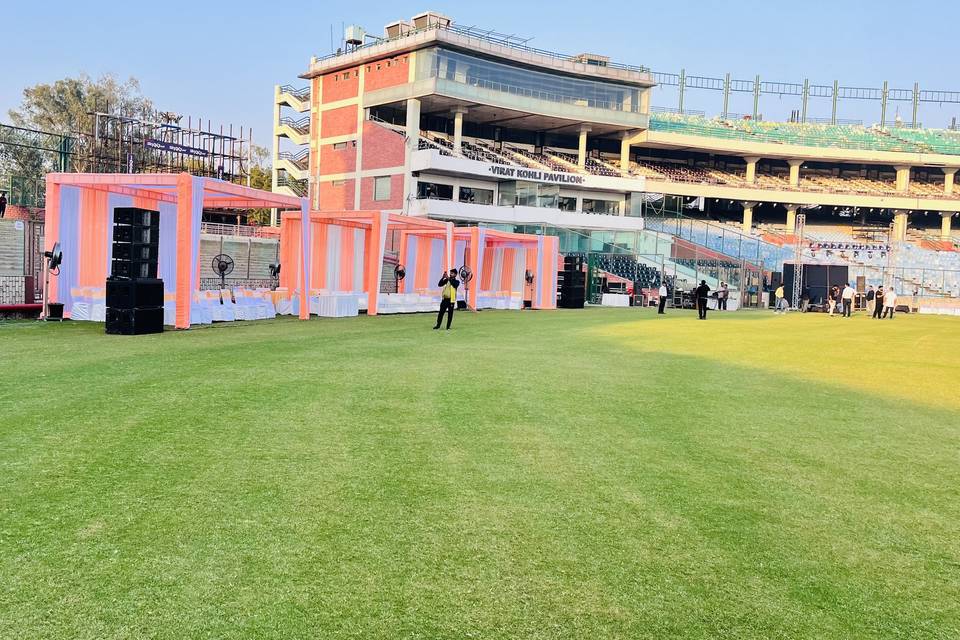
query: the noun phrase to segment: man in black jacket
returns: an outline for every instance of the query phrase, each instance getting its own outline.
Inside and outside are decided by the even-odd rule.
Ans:
[[[885,294],[883,286],[881,284],[878,288],[874,297],[874,310],[871,318],[881,319],[882,312],[883,310]]]
[[[442,288],[441,295],[441,301],[436,324],[432,329],[436,330],[440,329],[441,323],[445,312],[447,313],[446,330],[450,329],[453,315],[456,304],[456,294],[459,282],[456,269],[450,269],[449,274],[443,276],[437,284]]]
[[[698,309],[699,319],[706,319],[707,315],[707,309],[708,295],[711,289],[706,283],[703,279],[695,291],[697,308]]]

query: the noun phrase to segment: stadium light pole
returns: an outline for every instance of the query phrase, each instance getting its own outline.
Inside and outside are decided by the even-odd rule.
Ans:
[[[837,105],[838,99],[839,81],[835,80],[833,85],[832,98],[832,107],[831,124],[836,126],[837,120]]]
[[[802,94],[802,102],[801,119],[801,123],[806,123],[807,118],[807,114],[809,94],[809,79],[804,79]]]
[[[684,113],[684,104],[685,82],[686,77],[685,73],[685,69],[681,69],[679,79],[679,113],[682,114]]]
[[[727,121],[729,111],[728,111],[730,91],[730,74],[729,72],[725,74],[723,94],[723,119]]]
[[[920,91],[918,82],[915,82],[914,85],[912,99],[913,103],[912,118],[912,128],[915,129],[918,127],[918,119],[919,99]]]
[[[754,83],[754,96],[753,115],[753,119],[757,121],[759,114],[760,83],[760,76],[756,75]]]
[[[888,88],[888,81],[884,80],[881,91],[881,119],[880,117],[881,128],[885,128],[886,124],[887,101],[889,89]]]

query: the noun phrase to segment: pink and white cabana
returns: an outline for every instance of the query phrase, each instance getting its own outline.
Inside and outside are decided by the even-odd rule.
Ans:
[[[113,212],[116,207],[139,207],[160,211],[158,276],[163,280],[166,293],[173,295],[175,303],[175,327],[183,329],[190,328],[193,293],[199,288],[199,251],[201,220],[204,209],[241,209],[268,208],[308,210],[307,199],[281,195],[210,178],[198,177],[187,174],[113,174],[53,173],[46,177],[45,248],[50,251],[56,241],[60,243],[63,255],[59,276],[51,275],[47,300],[64,304],[64,315],[70,318],[73,302],[72,291],[79,287],[103,287],[110,270],[112,256]]]
[[[434,234],[439,241],[437,259],[442,270],[454,267],[453,244],[453,223],[375,211],[310,212],[310,224],[302,224],[304,217],[301,212],[290,211],[282,214],[280,247],[281,265],[280,287],[298,300],[297,313],[302,320],[310,317],[309,305],[301,302],[320,292],[365,295],[367,315],[377,315],[380,305],[380,284],[388,234],[393,232]]]
[[[479,227],[461,227],[454,230],[454,266],[469,265],[475,276],[468,289],[467,303],[470,308],[519,308],[524,300],[529,300],[534,309],[556,309],[556,276],[559,244],[558,237],[515,233]],[[438,254],[443,248],[443,240],[434,232],[427,230],[401,231],[399,261],[406,266],[407,277],[400,286],[401,292],[415,292],[434,288],[443,271]],[[525,275],[528,270],[534,276],[532,285],[526,284]]]

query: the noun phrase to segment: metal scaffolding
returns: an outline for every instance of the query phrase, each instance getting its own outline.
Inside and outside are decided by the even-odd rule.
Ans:
[[[108,110],[88,112],[77,126],[75,134],[79,140],[78,171],[98,173],[141,173],[148,172],[165,173],[186,171],[199,176],[219,178],[227,181],[248,184],[252,157],[252,129],[241,126],[235,131],[234,126],[215,125],[208,119],[158,112],[132,117],[112,113]]]
[[[885,126],[921,127],[919,112],[921,104],[960,104],[960,91],[950,91],[921,89],[919,83],[914,83],[912,88],[905,89],[891,88],[886,80],[881,87],[841,86],[837,79],[831,84],[812,84],[808,78],[800,82],[783,82],[762,80],[758,74],[753,80],[736,79],[727,74],[722,78],[689,75],[684,68],[679,74],[655,72],[651,74],[659,87],[677,87],[677,108],[673,109],[668,107],[655,110],[700,114],[686,109],[690,90],[703,90],[721,92],[723,97],[721,114],[724,119],[747,115],[757,120],[762,117],[761,96],[792,97],[799,98],[794,117],[798,122],[816,122],[836,124],[863,124],[858,120],[843,119],[837,115],[841,100],[873,101],[879,103],[880,123]],[[753,99],[753,114],[729,114],[729,102],[731,93],[751,94]],[[808,118],[810,98],[823,98],[831,101],[831,114],[829,118]],[[889,120],[888,113],[891,103],[910,103],[910,120]],[[949,127],[955,127],[957,123],[951,122]]]

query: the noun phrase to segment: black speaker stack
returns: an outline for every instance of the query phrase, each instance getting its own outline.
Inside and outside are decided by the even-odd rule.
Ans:
[[[586,275],[583,271],[583,258],[576,256],[564,256],[564,270],[558,273],[559,295],[558,306],[562,308],[575,309],[582,309],[584,305],[586,292]]]
[[[158,279],[159,212],[135,207],[124,207],[114,209],[113,245],[111,273],[106,282],[106,334],[135,335],[163,332],[163,319],[164,289],[162,280]]]

